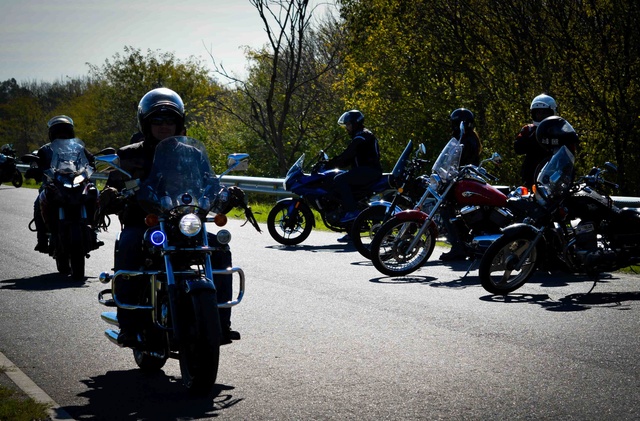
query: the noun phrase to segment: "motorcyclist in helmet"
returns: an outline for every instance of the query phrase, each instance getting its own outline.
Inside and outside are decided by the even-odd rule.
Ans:
[[[550,116],[558,115],[557,104],[554,98],[546,94],[540,94],[533,99],[531,103],[530,108],[532,123],[524,125],[518,133],[514,142],[514,151],[520,155],[525,155],[520,172],[522,181],[525,186],[530,187],[535,183],[536,176],[540,169],[540,163],[549,158],[549,151],[539,145],[536,139],[536,129],[542,120]]]
[[[120,159],[120,166],[134,178],[144,182],[150,174],[156,147],[160,141],[172,136],[185,135],[185,111],[182,99],[176,92],[167,88],[156,88],[146,93],[139,102],[137,116],[139,130],[143,136],[141,141],[129,144],[118,149],[117,153]],[[118,193],[125,187],[126,175],[116,171],[110,173],[105,187],[100,196],[100,215],[117,213],[122,227],[115,257],[114,270],[139,270],[143,258],[141,246],[147,227],[145,223],[146,213],[134,197],[126,198]],[[117,313],[120,329],[118,342],[125,346],[134,346],[149,314],[143,310],[127,310],[118,308]],[[231,309],[220,309],[220,320],[223,331],[222,344],[240,339],[240,333],[231,330],[230,323]],[[218,300],[223,303],[231,300],[232,290],[232,282],[231,275],[215,276]],[[213,267],[217,269],[231,267],[231,254],[227,245],[223,253],[216,253],[212,258]],[[136,297],[141,287],[132,282],[117,293],[126,301],[128,297]],[[210,235],[209,244],[219,246],[214,236]]]
[[[461,166],[470,164],[475,165],[479,165],[480,159],[480,154],[482,147],[479,137],[475,130],[475,116],[471,111],[465,108],[459,108],[450,113],[450,120],[452,131],[452,136],[460,140],[460,142],[463,147],[460,163]],[[460,123],[463,122],[464,134],[460,139]]]
[[[25,175],[25,177],[34,179],[38,182],[42,182],[44,171],[50,168],[53,155],[52,142],[63,142],[66,140],[75,138],[75,126],[73,121],[69,116],[63,115],[58,115],[50,119],[47,124],[48,128],[48,136],[49,142],[38,149],[35,154],[38,158],[37,167],[30,168]],[[47,186],[43,184],[40,188],[40,193],[34,203],[34,220],[37,233],[37,244],[33,250],[43,253],[49,253],[48,234],[48,229],[43,218],[40,196]],[[94,165],[94,158],[92,154],[85,149],[85,154],[91,165]],[[89,215],[93,215],[95,210],[89,205],[87,211]]]
[[[341,221],[345,223],[355,219],[359,215],[352,190],[369,184],[379,179],[382,174],[378,141],[372,132],[364,126],[364,114],[358,110],[354,109],[341,114],[337,124],[345,128],[351,138],[351,142],[343,152],[326,163],[324,168],[339,168],[350,167],[349,170],[336,176],[334,180],[336,192],[343,202],[345,213]],[[348,234],[337,240],[343,242],[347,242],[351,239]]]
[[[461,145],[463,145],[460,161],[460,166],[467,165],[479,165],[482,145],[478,135],[475,130],[475,116],[471,111],[465,108],[458,108],[451,113],[449,118],[452,131],[452,136],[459,140]],[[450,251],[440,254],[439,260],[446,261],[465,260],[467,256],[456,228],[450,221],[454,216],[454,210],[445,205],[439,211],[445,227],[447,240],[451,245]],[[461,138],[460,126],[462,122],[464,133]]]

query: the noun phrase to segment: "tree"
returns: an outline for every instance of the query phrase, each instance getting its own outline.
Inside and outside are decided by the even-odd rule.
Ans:
[[[260,154],[265,165],[275,157],[278,164],[274,167],[282,176],[301,151],[326,142],[326,138],[336,134],[335,128],[327,129],[327,123],[322,121],[328,112],[335,113],[337,98],[332,95],[331,84],[333,80],[327,77],[337,66],[341,45],[339,36],[330,36],[340,28],[330,18],[321,31],[315,32],[311,26],[314,9],[309,10],[309,0],[251,0],[263,21],[268,40],[268,45],[261,49],[247,52],[252,65],[248,79],[244,81],[230,74],[212,58],[217,74],[231,83],[233,87],[227,91],[227,95],[218,99],[217,105],[219,109],[233,116],[243,127],[250,143],[254,139],[260,140],[264,148]]]

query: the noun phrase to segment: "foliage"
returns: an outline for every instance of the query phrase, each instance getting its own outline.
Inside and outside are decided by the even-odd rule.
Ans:
[[[639,190],[640,170],[628,164],[640,155],[640,145],[635,141],[640,115],[637,84],[640,79],[640,32],[636,30],[640,22],[640,5],[622,0],[565,1],[551,2],[540,0],[418,0],[411,2],[396,0],[341,0],[340,5],[347,35],[346,79],[356,93],[344,96],[367,105],[370,115],[386,124],[376,129],[392,143],[385,146],[388,152],[400,150],[404,138],[416,136],[429,144],[429,150],[437,154],[447,137],[446,114],[461,105],[474,111],[486,154],[496,150],[506,158],[500,175],[510,183],[518,183],[517,172],[521,158],[512,152],[511,143],[520,126],[527,122],[529,101],[539,93],[546,92],[556,97],[560,105],[561,115],[573,124],[582,139],[582,147],[578,157],[580,172],[609,158],[619,164],[622,193],[628,194]]]

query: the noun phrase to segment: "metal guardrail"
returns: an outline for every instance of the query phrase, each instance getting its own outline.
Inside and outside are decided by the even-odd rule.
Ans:
[[[283,185],[284,179],[279,178],[255,177],[226,175],[221,178],[224,185],[231,186],[236,186],[247,192],[259,193],[280,196],[296,196],[292,192],[285,190]],[[632,207],[636,208],[640,207],[640,198],[636,197],[620,196],[611,196],[616,206],[621,207]],[[108,175],[101,173],[94,173],[91,179],[98,180],[106,180]],[[24,173],[30,166],[18,163],[17,168]],[[495,186],[501,188],[507,188],[507,186]]]

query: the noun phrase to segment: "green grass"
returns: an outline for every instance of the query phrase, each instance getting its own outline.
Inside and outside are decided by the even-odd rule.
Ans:
[[[49,419],[48,411],[49,405],[38,402],[27,396],[17,388],[12,388],[0,386],[0,420],[7,421],[21,421],[44,420]],[[5,372],[4,367],[0,367],[0,372]]]

